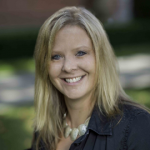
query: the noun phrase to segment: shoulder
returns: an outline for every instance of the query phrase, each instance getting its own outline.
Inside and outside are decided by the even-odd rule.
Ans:
[[[135,121],[140,123],[142,121],[150,121],[150,112],[147,111],[143,109],[136,106],[130,105],[124,105],[123,108],[123,118],[129,120],[131,122],[135,122]]]
[[[147,125],[150,125],[150,112],[147,111],[143,109],[136,106],[130,105],[124,105],[122,109],[123,114],[122,117],[122,122],[126,123],[124,122],[126,122],[127,125],[132,127],[133,126],[135,125],[135,129],[136,128],[139,126],[144,127],[144,126],[149,128],[150,126]]]
[[[150,135],[150,113],[145,110],[142,109],[135,106],[129,105],[125,105],[123,108],[123,110],[122,125],[120,124],[121,126],[125,125],[123,130],[124,136],[121,143],[125,146],[123,147],[129,147],[130,145],[130,149],[135,149],[139,150],[141,149],[148,150],[150,147],[150,141],[149,143]]]
[[[128,112],[134,114],[145,113],[149,113],[147,111],[142,108],[139,107],[142,105],[137,106],[130,104],[123,104],[122,107],[123,112],[126,112],[124,113]]]
[[[123,110],[123,115],[124,119],[130,120],[129,121],[131,125],[134,125],[135,123],[136,127],[142,123],[142,126],[146,125],[146,127],[150,122],[150,112],[147,111],[143,109],[136,106],[128,105],[124,105]],[[147,122],[148,124],[144,124]]]

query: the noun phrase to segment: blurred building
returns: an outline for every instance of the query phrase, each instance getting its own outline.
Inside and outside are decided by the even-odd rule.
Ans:
[[[53,13],[63,7],[68,6],[83,6],[87,8],[90,8],[91,5],[94,0],[72,0],[74,1],[68,0],[43,0],[45,1],[41,0],[0,0],[0,27],[20,26],[27,26],[36,25],[40,25]]]
[[[127,22],[131,20],[136,17],[141,18],[150,17],[150,13],[149,9],[150,7],[149,3],[150,4],[149,0],[142,0],[144,1],[138,0],[54,0],[56,1],[50,0],[0,0],[0,28],[6,27],[27,26],[41,25],[51,14],[63,7],[68,6],[82,6],[91,10],[93,11],[96,16],[100,18],[102,22],[110,22],[108,23],[117,22],[123,22],[121,23]]]
[[[95,0],[94,7],[94,8],[99,16],[101,16],[99,17],[103,19],[101,20],[107,21],[109,23],[117,22],[118,23],[122,23],[130,21],[133,19],[133,8],[134,10],[133,4],[133,0]]]

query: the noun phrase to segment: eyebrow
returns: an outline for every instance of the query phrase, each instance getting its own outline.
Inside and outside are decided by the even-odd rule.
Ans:
[[[76,47],[75,49],[86,48],[86,49],[90,49],[90,47],[84,46],[78,46],[80,47]]]
[[[87,46],[79,46],[71,50],[78,50],[79,49],[85,48],[85,49],[91,49],[90,47],[87,47]],[[52,51],[52,53],[61,53],[63,51],[58,49],[55,49]],[[92,48],[93,49],[93,48]]]

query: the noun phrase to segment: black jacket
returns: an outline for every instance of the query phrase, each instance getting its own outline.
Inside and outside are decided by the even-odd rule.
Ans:
[[[125,105],[127,106],[123,106],[123,114],[110,119],[109,119],[103,115],[100,114],[97,108],[94,109],[87,129],[87,132],[82,136],[73,142],[69,150],[150,150],[150,114],[144,110],[138,108],[133,106]],[[47,150],[44,146],[41,141],[40,150]],[[33,145],[30,150],[34,150]]]

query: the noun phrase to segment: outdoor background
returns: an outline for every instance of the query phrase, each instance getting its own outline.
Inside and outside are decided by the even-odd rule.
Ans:
[[[31,143],[33,129],[32,124],[34,113],[33,105],[34,85],[34,65],[33,54],[37,36],[40,27],[47,18],[53,13],[59,9],[66,6],[82,6],[92,11],[100,20],[103,24],[116,55],[117,56],[120,70],[120,77],[121,83],[125,90],[132,98],[134,100],[150,108],[150,10],[150,0],[80,0],[54,0],[56,1],[48,0],[1,0],[0,3],[0,150],[19,150],[29,148]]]

